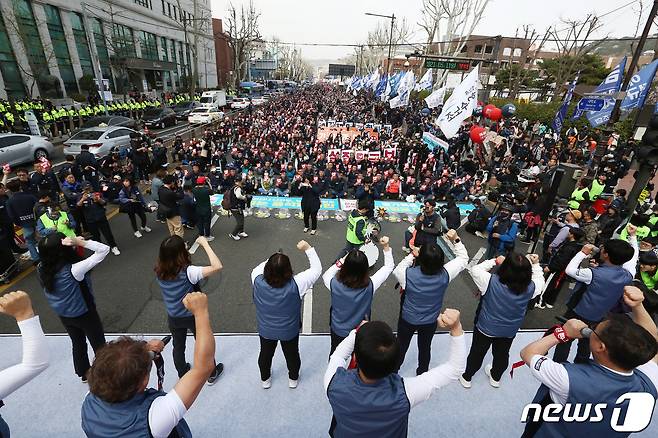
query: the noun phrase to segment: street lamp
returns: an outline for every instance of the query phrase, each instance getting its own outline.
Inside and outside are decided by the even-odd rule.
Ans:
[[[386,71],[387,79],[390,71],[391,53],[394,22],[396,18],[394,14],[390,15],[386,15],[371,13],[366,12],[365,15],[377,17],[387,18],[391,20],[391,27],[390,31],[388,48],[387,67]]]

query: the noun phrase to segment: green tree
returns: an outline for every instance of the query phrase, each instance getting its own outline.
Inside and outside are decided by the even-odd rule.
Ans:
[[[513,89],[518,81],[520,82],[518,89],[520,90],[529,89],[536,89],[541,86],[541,82],[539,79],[539,72],[536,70],[531,70],[524,74],[520,65],[516,64],[511,64],[513,65],[498,70],[495,75],[496,81],[493,87],[496,90],[500,91]]]
[[[543,60],[540,64],[545,73],[544,82],[548,84],[552,83],[556,83],[556,94],[560,95],[566,83],[574,79],[565,76],[565,72],[570,71],[580,71],[579,84],[594,85],[599,85],[611,70],[606,68],[603,60],[600,56],[592,54],[585,54],[577,57],[569,56],[561,56],[553,59]]]
[[[97,92],[98,89],[94,80],[94,76],[87,74],[85,74],[78,79],[78,83],[81,90],[88,96]]]

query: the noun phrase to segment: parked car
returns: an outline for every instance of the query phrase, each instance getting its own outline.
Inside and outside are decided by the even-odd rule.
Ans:
[[[0,133],[0,164],[8,164],[12,166],[29,162],[32,162],[41,158],[47,158],[54,152],[54,146],[46,137],[11,133]]]
[[[84,122],[81,129],[83,129],[101,126],[121,126],[136,130],[139,130],[139,126],[136,120],[128,117],[108,115],[109,116],[99,116],[93,117]]]
[[[186,120],[188,117],[191,111],[197,108],[202,104],[196,101],[189,101],[185,102],[181,102],[170,108],[176,113],[177,119],[182,120]]]
[[[205,124],[223,120],[224,116],[224,113],[214,108],[198,108],[193,110],[188,117],[188,122],[191,124]]]
[[[164,108],[151,108],[144,111],[144,115],[142,116],[142,120],[145,126],[149,128],[157,128],[155,127],[164,128],[167,126],[174,126],[177,122],[177,117],[175,112],[170,108],[166,107]]]
[[[243,109],[248,107],[249,105],[249,99],[247,98],[238,97],[234,98],[231,104],[231,108],[234,109]]]
[[[96,156],[101,157],[108,155],[115,147],[119,152],[123,152],[130,144],[131,135],[140,135],[137,131],[127,128],[116,126],[91,128],[80,131],[64,142],[64,154],[78,155],[81,151],[81,146],[85,144],[89,146],[89,151]]]
[[[253,105],[257,106],[262,105],[268,102],[268,99],[264,96],[258,96],[253,98],[252,97],[252,101]]]

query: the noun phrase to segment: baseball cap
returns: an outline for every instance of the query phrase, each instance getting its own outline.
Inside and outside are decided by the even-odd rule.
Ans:
[[[196,179],[196,183],[199,184],[205,184],[206,182],[206,177],[204,176],[200,176]]]

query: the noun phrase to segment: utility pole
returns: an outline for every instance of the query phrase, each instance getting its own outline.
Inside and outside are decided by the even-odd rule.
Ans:
[[[93,33],[87,12],[87,3],[81,3],[82,8],[83,22],[88,44],[90,51],[91,61],[100,92],[105,115],[108,116],[106,96],[105,95],[105,87],[101,69],[94,37]]]
[[[360,50],[359,69],[359,75],[362,76],[363,74],[363,45],[360,45]]]
[[[390,31],[388,48],[387,65],[386,72],[385,70],[386,76],[386,80],[388,83],[388,78],[390,70],[391,57],[392,47],[392,40],[393,36],[394,24],[396,18],[394,14],[390,15],[385,15],[370,13],[365,13],[365,15],[373,16],[378,17],[387,18],[391,20],[391,24]]]
[[[654,1],[643,31],[635,51],[630,65],[626,74],[621,88],[619,89],[622,93],[626,92],[631,79],[635,73],[636,68],[640,57],[643,52],[644,46],[645,43],[658,11],[658,0],[654,0]],[[615,100],[615,104],[608,123],[610,127],[619,120],[621,103],[623,98],[619,94]]]

